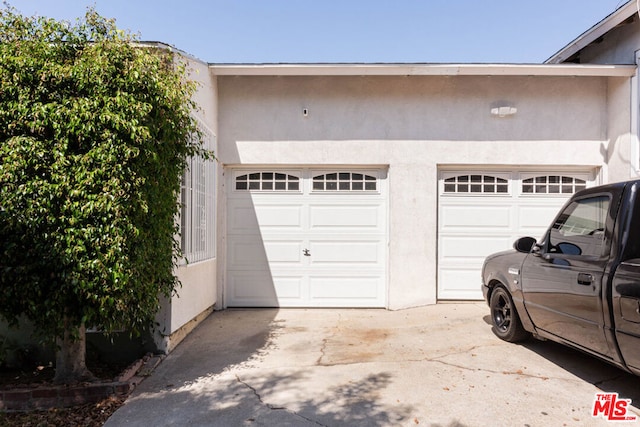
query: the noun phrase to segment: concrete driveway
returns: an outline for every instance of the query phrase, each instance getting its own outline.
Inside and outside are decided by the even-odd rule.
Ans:
[[[585,355],[553,343],[533,341],[518,346],[497,340],[490,329],[487,305],[480,303],[437,305],[399,311],[331,309],[284,309],[228,310],[212,314],[135,390],[126,403],[107,421],[106,426],[448,426],[581,426],[612,425],[602,417],[591,417],[596,392],[618,392],[621,398],[633,399],[628,415],[639,415],[640,391],[638,378]],[[621,425],[640,425],[639,421]]]

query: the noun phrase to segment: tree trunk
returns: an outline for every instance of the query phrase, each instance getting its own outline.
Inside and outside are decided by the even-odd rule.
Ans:
[[[89,381],[95,379],[94,375],[87,369],[85,360],[86,352],[86,329],[83,324],[76,332],[69,329],[69,321],[65,318],[65,330],[64,337],[56,340],[57,347],[54,383],[63,384],[75,383],[83,381]]]

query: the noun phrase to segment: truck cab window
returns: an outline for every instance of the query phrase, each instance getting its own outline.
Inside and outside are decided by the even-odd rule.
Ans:
[[[574,201],[559,215],[551,230],[549,240],[549,252],[570,255],[601,256],[604,243],[604,230],[609,207],[609,196],[598,196]]]

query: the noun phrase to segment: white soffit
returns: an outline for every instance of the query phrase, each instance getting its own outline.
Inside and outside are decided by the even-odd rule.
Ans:
[[[545,61],[545,64],[558,64],[567,60],[576,53],[607,33],[614,28],[619,25],[634,14],[639,12],[638,9],[637,0],[631,0],[616,10],[601,21],[583,33],[578,37]]]
[[[538,64],[210,64],[209,66],[214,75],[221,76],[588,76],[611,77],[629,77],[635,74],[636,66],[630,65],[539,64]]]

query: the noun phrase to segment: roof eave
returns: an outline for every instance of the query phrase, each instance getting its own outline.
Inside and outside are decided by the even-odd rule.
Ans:
[[[211,71],[218,76],[529,76],[590,76],[613,77],[629,77],[635,74],[636,69],[635,65],[620,65],[546,64],[209,64]]]

